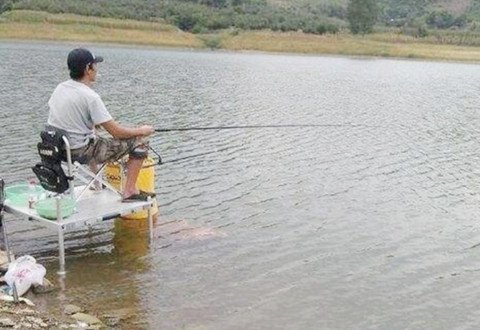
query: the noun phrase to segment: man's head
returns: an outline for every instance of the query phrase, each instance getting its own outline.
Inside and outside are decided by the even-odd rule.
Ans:
[[[103,58],[98,56],[96,57],[88,50],[84,48],[78,48],[71,51],[68,55],[67,61],[68,67],[70,71],[70,77],[75,80],[80,80],[87,77],[92,81],[95,81],[96,73],[96,63],[102,62]]]

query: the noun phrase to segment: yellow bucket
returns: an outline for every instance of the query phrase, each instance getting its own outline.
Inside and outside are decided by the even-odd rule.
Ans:
[[[155,169],[154,167],[155,163],[153,159],[149,157],[144,160],[142,168],[139,173],[136,184],[137,188],[146,192],[155,192]],[[122,181],[122,167],[120,163],[114,162],[106,165],[105,174],[107,181],[114,187],[120,191],[123,191],[123,187],[121,187]],[[148,211],[147,209],[125,215],[121,218],[136,220],[134,219],[144,219],[148,217]],[[158,214],[158,206],[155,198],[151,209],[152,215]]]

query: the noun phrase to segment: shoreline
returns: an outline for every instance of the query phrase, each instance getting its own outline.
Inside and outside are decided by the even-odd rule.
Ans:
[[[359,36],[343,33],[319,35],[307,34],[300,32],[275,32],[267,30],[255,31],[244,31],[232,30],[222,31],[212,34],[194,34],[182,31],[173,26],[159,23],[92,17],[69,14],[51,14],[43,12],[25,11],[12,11],[0,15],[0,42],[50,43],[61,44],[96,44],[114,47],[140,47],[155,49],[171,49],[187,51],[211,51],[254,54],[278,54],[312,56],[337,56],[341,57],[416,60],[468,63],[480,63],[480,46],[472,45],[462,45],[432,42],[432,38],[428,39],[420,39],[391,32]]]
[[[112,325],[119,325],[123,321],[120,317],[116,318],[104,314],[102,318],[105,322],[90,314],[85,314],[86,308],[79,307],[71,304],[65,304],[61,310],[48,305],[48,298],[60,290],[62,286],[59,277],[54,282],[48,279],[53,277],[51,274],[42,278],[43,283],[40,285],[36,283],[31,284],[25,293],[21,292],[23,296],[18,295],[18,302],[14,303],[14,298],[8,292],[9,288],[5,276],[10,267],[10,263],[6,251],[0,249],[0,272],[2,275],[0,282],[2,287],[0,294],[0,328],[6,328],[23,329],[27,328],[34,329],[61,329],[85,327],[97,328],[104,327],[106,322]],[[15,277],[21,280],[20,271]]]
[[[128,48],[136,48],[140,47],[147,50],[161,50],[187,52],[206,52],[232,54],[261,55],[286,56],[324,57],[357,59],[362,60],[382,60],[403,61],[436,62],[466,64],[475,65],[480,64],[480,56],[476,59],[436,58],[418,57],[402,57],[375,55],[365,55],[338,53],[310,53],[287,51],[273,51],[253,49],[231,49],[219,48],[215,49],[207,48],[196,48],[139,44],[133,42],[129,43],[101,42],[86,42],[80,44],[89,46],[96,45],[103,47]],[[73,47],[79,46],[79,41],[72,40],[29,39],[7,38],[0,37],[0,44],[14,43],[31,44],[46,45],[50,44],[55,45],[70,45]]]
[[[301,53],[284,51],[284,52],[277,51],[277,52],[272,51],[245,49],[236,50],[219,48],[221,49],[199,48],[174,47],[137,44],[133,43],[95,42],[90,42],[86,46],[95,45],[103,47],[111,47],[132,49],[140,47],[146,50],[160,50],[186,52],[206,52],[232,54],[259,55],[286,56],[326,57],[337,58],[343,58],[363,60],[379,60],[402,61],[429,62],[435,62],[450,63],[470,65],[476,65],[480,64],[480,57],[477,59],[468,60],[437,58],[407,57],[400,57],[373,55],[360,55],[346,54],[324,53]],[[73,40],[64,41],[36,39],[5,39],[0,37],[0,44],[4,44],[9,43],[13,44],[17,43],[46,45],[50,44],[57,45],[69,45],[73,47],[79,46],[79,43]]]

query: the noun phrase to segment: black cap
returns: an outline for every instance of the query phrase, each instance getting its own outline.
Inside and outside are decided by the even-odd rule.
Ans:
[[[88,64],[94,63],[103,62],[103,57],[96,56],[88,50],[84,48],[78,48],[71,51],[68,55],[67,61],[68,67],[70,71],[79,72],[83,72],[86,68]]]

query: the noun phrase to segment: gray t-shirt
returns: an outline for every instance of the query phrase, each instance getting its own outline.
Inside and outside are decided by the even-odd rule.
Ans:
[[[95,136],[93,127],[113,119],[109,113],[99,95],[88,86],[80,82],[73,80],[69,80],[59,84],[54,91],[48,102],[50,110],[48,120],[49,125],[65,130],[69,133],[69,140],[72,150],[87,145],[89,139]]]

